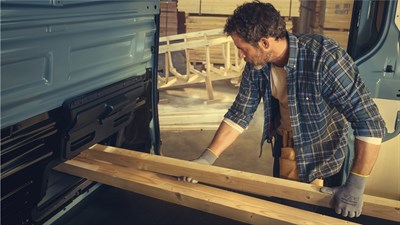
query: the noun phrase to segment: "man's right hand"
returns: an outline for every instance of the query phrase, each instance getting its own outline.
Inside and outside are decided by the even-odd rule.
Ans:
[[[218,156],[209,148],[208,148],[196,159],[190,161],[206,165],[211,165],[217,160]],[[179,177],[178,180],[182,180],[186,182],[194,183],[198,183],[198,181],[190,177]]]

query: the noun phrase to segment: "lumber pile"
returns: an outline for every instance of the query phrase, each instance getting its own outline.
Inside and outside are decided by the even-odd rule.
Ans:
[[[159,199],[171,202],[251,224],[354,224],[350,222],[278,204],[216,187],[221,187],[264,196],[273,196],[323,206],[329,206],[330,196],[319,192],[317,187],[307,184],[218,167],[199,164],[187,161],[149,154],[107,146],[95,145],[75,158],[57,166],[57,170],[120,188],[128,190]],[[393,200],[364,195],[364,214],[393,221],[400,222],[399,210],[400,204],[399,200]],[[201,184],[194,184],[177,181],[175,177],[189,176],[201,182]],[[215,187],[212,187],[205,184],[210,184]]]
[[[185,22],[186,32],[195,32],[213,29],[223,29],[227,20],[228,16],[232,14],[235,8],[246,1],[238,1],[226,0],[224,1],[199,1],[197,5],[191,1],[178,1],[178,11],[185,11]],[[287,0],[285,1],[269,1],[281,11],[281,15],[285,18],[287,30],[292,33],[293,27],[292,17],[299,16],[300,0]],[[221,46],[210,48],[211,54],[211,60],[216,64],[223,64],[221,56]],[[194,49],[189,52],[194,56],[190,58],[191,62],[200,62],[204,57],[204,52]],[[233,54],[235,46],[231,45],[231,54]]]
[[[300,15],[300,22],[304,27],[300,30],[301,32],[321,34],[325,35],[335,40],[339,43],[342,48],[347,48],[348,38],[351,20],[354,1],[352,0],[333,0],[329,1],[325,0],[316,0],[312,1],[306,0],[301,0]]]
[[[246,0],[221,0],[217,1],[213,0],[178,0],[178,11],[182,11],[191,14],[198,14],[221,15],[228,15],[232,14],[236,7],[248,1]],[[280,12],[282,16],[297,17],[299,16],[300,0],[270,0],[266,1],[264,0],[261,2],[268,2],[274,5]]]
[[[228,17],[227,15],[206,15],[186,14],[185,20],[186,32],[197,32],[212,29],[223,29],[225,25],[226,21]],[[215,64],[223,64],[223,57],[220,56],[223,51],[222,46],[213,46],[210,50],[210,55],[211,61]],[[201,49],[191,49],[190,52],[191,56],[190,61],[194,63],[199,63],[204,62],[205,54]],[[286,17],[285,19],[287,30],[292,33],[293,28],[293,24],[292,19]],[[232,43],[231,48],[231,59],[233,60],[236,47]],[[225,34],[221,34],[219,37],[225,36]]]
[[[227,16],[198,16],[186,15],[185,19],[186,31],[188,33],[192,32],[196,32],[214,29],[223,29],[227,18]],[[212,46],[210,49],[210,58],[213,63],[218,64],[223,64],[223,57],[221,57],[223,50],[222,46]],[[191,56],[190,61],[194,63],[199,63],[204,62],[205,56],[205,52],[201,49],[192,49],[189,51]],[[232,43],[231,48],[231,55],[232,61],[234,58],[235,47]],[[213,37],[223,37],[226,35],[222,33],[217,36]]]
[[[186,17],[185,23],[187,32],[193,32],[212,29],[223,29],[225,25],[226,21],[228,17],[227,15],[205,15],[187,14]],[[287,17],[285,17],[286,27],[289,32],[293,32],[293,23],[291,18]]]
[[[163,36],[174,35],[178,33],[178,20],[177,1],[165,0],[164,1],[160,1],[160,36]]]
[[[321,28],[326,29],[337,29],[350,30],[350,24],[352,13],[353,6],[354,2],[353,0],[330,0],[332,1],[323,0],[320,4],[320,24]]]
[[[214,29],[223,29],[227,18],[227,16],[206,16],[190,15],[186,14],[185,20],[186,30],[187,33],[196,32]],[[210,60],[215,64],[224,64],[224,58],[220,56],[222,56],[224,50],[222,45],[218,46],[214,46],[210,47]],[[195,63],[203,63],[206,57],[203,49],[197,49],[190,49],[189,52],[191,56],[190,58],[190,62]],[[231,63],[234,63],[233,59],[234,60],[236,48],[234,44],[230,45],[231,59]],[[227,36],[221,32],[221,34],[214,36],[215,38]]]

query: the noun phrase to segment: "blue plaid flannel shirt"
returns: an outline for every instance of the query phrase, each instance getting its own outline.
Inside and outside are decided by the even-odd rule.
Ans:
[[[290,112],[290,119],[294,135],[294,145],[300,180],[306,182],[310,182],[317,178],[323,178],[331,176],[339,172],[344,160],[348,141],[348,127],[350,122],[355,136],[382,137],[385,129],[385,124],[375,104],[371,98],[370,94],[360,77],[358,69],[349,55],[332,40],[319,35],[301,35],[288,33],[290,47],[289,60],[285,68],[287,72],[288,100]],[[238,95],[225,116],[245,129],[249,124],[262,98],[263,99],[264,115],[264,126],[261,145],[267,140],[271,141],[274,132],[273,119],[275,109],[272,105],[272,100],[270,82],[270,65],[268,64],[260,70],[255,70],[251,64],[247,64],[244,70]]]

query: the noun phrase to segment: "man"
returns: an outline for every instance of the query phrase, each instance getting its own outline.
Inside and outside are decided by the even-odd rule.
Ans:
[[[270,143],[274,137],[275,145],[273,149],[274,163],[274,176],[287,178],[309,183],[319,179],[323,179],[324,185],[322,192],[334,194],[334,207],[336,212],[346,217],[357,217],[361,214],[362,200],[366,179],[373,167],[377,158],[382,137],[384,133],[385,124],[360,77],[358,69],[349,55],[332,40],[319,35],[304,35],[287,33],[285,23],[279,13],[271,4],[256,1],[239,6],[227,21],[224,32],[231,36],[240,53],[247,63],[244,69],[239,92],[233,104],[226,114],[211,143],[199,158],[193,161],[206,164],[213,164],[220,154],[231,145],[249,124],[262,98],[264,109],[264,127],[261,148],[266,139]],[[354,148],[354,161],[351,157],[351,152],[348,143],[348,136],[349,122],[356,138]]]

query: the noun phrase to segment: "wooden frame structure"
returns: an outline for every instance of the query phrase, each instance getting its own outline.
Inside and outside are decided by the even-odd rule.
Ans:
[[[317,186],[303,183],[213,166],[208,166],[182,160],[132,151],[108,146],[96,145],[80,154],[81,155],[58,166],[58,170],[114,186],[197,209],[252,224],[276,224],[284,223],[307,224],[350,224],[350,222],[313,213],[273,203],[243,195],[200,184],[191,184],[183,182],[177,182],[175,178],[168,177],[189,176],[203,183],[269,197],[273,196],[321,206],[330,207],[331,196],[320,192]],[[400,201],[364,195],[364,201],[363,214],[375,217],[400,222]]]
[[[158,77],[158,88],[161,90],[174,87],[199,83],[205,83],[209,101],[214,100],[212,81],[216,80],[231,79],[240,77],[245,64],[243,60],[239,58],[237,49],[235,47],[233,54],[231,53],[233,42],[231,38],[224,35],[222,29],[215,29],[198,32],[194,32],[163,37],[160,38],[159,51],[159,55],[164,55],[165,59],[164,75]],[[194,49],[203,51],[205,57],[203,63],[206,70],[201,71],[195,68],[191,61],[190,55],[192,50]],[[186,73],[180,73],[174,65],[172,54],[175,52],[184,52],[186,63]],[[211,57],[211,48],[217,46],[222,46],[222,51],[220,55],[223,60],[223,66],[215,67]]]

